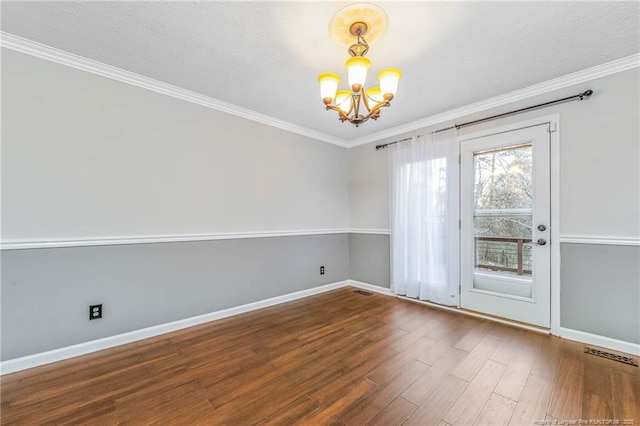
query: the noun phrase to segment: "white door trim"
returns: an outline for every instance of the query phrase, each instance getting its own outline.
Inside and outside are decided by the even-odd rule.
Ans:
[[[551,246],[551,304],[550,333],[556,336],[560,335],[560,267],[561,263],[560,254],[560,187],[559,183],[560,171],[560,148],[559,144],[561,128],[560,123],[560,113],[540,117],[459,136],[459,143],[472,139],[515,130],[525,127],[529,127],[548,123],[554,131],[550,133],[550,143],[551,201],[551,221],[553,225],[550,230]]]

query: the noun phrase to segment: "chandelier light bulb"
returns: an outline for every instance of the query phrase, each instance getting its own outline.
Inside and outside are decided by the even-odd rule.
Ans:
[[[352,93],[348,90],[341,90],[336,93],[335,104],[343,113],[347,114],[350,112],[352,104]]]
[[[346,65],[348,73],[348,82],[351,89],[354,93],[359,93],[366,81],[367,73],[371,65],[370,59],[361,56],[357,56],[351,58],[346,61]]]
[[[380,87],[373,87],[366,90],[366,96],[368,97],[368,101],[371,105],[372,106],[376,106],[376,105],[384,102],[384,99],[381,93]]]
[[[320,90],[322,99],[325,104],[330,104],[336,96],[337,87],[340,81],[340,77],[334,73],[322,73],[318,78],[320,85]]]
[[[397,91],[399,79],[400,79],[402,75],[401,71],[395,68],[387,68],[378,73],[378,79],[380,83],[380,90],[385,100],[391,100],[395,95]]]

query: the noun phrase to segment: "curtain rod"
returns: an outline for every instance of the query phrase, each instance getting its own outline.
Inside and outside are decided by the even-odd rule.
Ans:
[[[567,97],[528,107],[519,109],[496,115],[476,120],[459,124],[455,124],[452,126],[436,130],[432,133],[437,133],[454,129],[458,129],[469,126],[492,120],[499,118],[516,114],[552,105],[575,100],[581,100],[590,97],[594,92],[590,89],[576,95]],[[406,138],[401,140],[375,146],[376,150],[378,150],[410,139],[412,138]]]

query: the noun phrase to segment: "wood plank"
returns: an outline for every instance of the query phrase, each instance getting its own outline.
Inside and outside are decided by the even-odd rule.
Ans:
[[[452,370],[451,374],[464,380],[470,382],[476,374],[489,358],[501,342],[501,340],[490,336],[484,336],[472,351]]]
[[[319,405],[307,396],[304,396],[273,414],[260,424],[263,425],[271,425],[276,426],[294,424],[318,409]]]
[[[434,318],[421,324],[413,330],[403,338],[399,340],[395,343],[390,346],[390,348],[400,352],[404,351],[412,347],[417,341],[422,339],[429,333],[442,324],[442,322],[438,318]],[[435,342],[435,340],[429,339],[430,341]]]
[[[612,404],[615,418],[620,420],[622,425],[625,420],[632,420],[636,424],[640,423],[640,381],[636,375],[629,374],[617,369],[612,368],[610,371],[613,399]]]
[[[367,425],[375,426],[387,426],[400,425],[418,408],[413,404],[401,398],[397,398],[390,404]]]
[[[201,386],[202,392],[208,399],[212,406],[217,407],[221,406],[235,399],[241,398],[248,394],[260,388],[271,381],[283,375],[268,364],[264,363],[252,367],[219,381],[213,379],[209,381],[210,377],[199,377],[196,382]],[[200,380],[211,385],[201,385]]]
[[[118,422],[147,423],[145,424],[162,423],[168,424],[180,422],[185,423],[201,418],[213,409],[194,382],[190,382],[175,387],[150,394],[144,394],[138,393],[135,397],[115,401],[119,413],[127,413],[118,415]]]
[[[505,371],[505,365],[489,360],[488,359],[463,393],[442,419],[449,424],[472,424],[493,392],[493,390]]]
[[[494,392],[512,400],[517,402],[528,378],[529,374],[538,354],[538,348],[527,345],[520,345],[512,361],[508,366],[503,376],[495,388]]]
[[[507,425],[512,415],[517,403],[499,394],[493,393],[481,411],[474,423],[474,425]]]
[[[385,385],[395,377],[399,372],[407,366],[412,365],[420,355],[426,352],[437,342],[426,338],[421,338],[411,347],[376,367],[368,374],[368,378],[381,385]],[[421,363],[425,366],[428,364]]]
[[[560,359],[562,344],[562,340],[554,336],[545,336],[542,341],[541,349],[540,350],[530,373],[552,381],[555,378]]]
[[[448,375],[443,381],[405,422],[405,425],[435,425],[440,423],[445,414],[464,391],[468,384],[467,382],[454,376]]]
[[[467,317],[448,312],[443,312],[441,318],[446,318],[447,320],[442,322],[439,326],[425,336],[426,337],[438,341],[451,338],[453,334],[457,336],[455,344],[477,323]]]
[[[394,400],[422,374],[429,369],[430,366],[415,360],[398,371],[396,375],[389,381],[374,392],[360,404],[341,417],[340,421],[345,424],[354,425],[360,425],[368,423],[370,421],[389,404]]]
[[[339,399],[353,387],[354,383],[359,382],[366,377],[369,372],[384,361],[393,357],[396,353],[390,349],[385,349],[369,359],[361,360],[360,364],[353,368],[345,372],[339,377],[332,382],[330,387],[328,386],[309,393],[309,396],[315,401],[322,405],[330,404]]]
[[[251,394],[251,398],[240,398],[234,399],[218,408],[215,412],[216,423],[220,424],[257,423],[265,420],[293,402],[301,396],[296,396],[289,392],[294,385],[284,377],[279,377],[265,384]]]
[[[473,351],[478,344],[483,340],[486,335],[487,331],[491,328],[492,324],[489,320],[482,320],[476,324],[456,343],[455,347],[469,352]]]
[[[497,362],[507,365],[510,363],[516,352],[520,344],[520,340],[518,338],[518,334],[521,333],[521,330],[512,330],[511,335],[503,335],[503,337],[493,335],[494,337],[498,337],[502,339],[502,341],[491,355],[490,359]]]
[[[583,357],[575,342],[564,341],[563,344],[563,350],[560,357],[557,373],[551,398],[551,402],[547,414],[559,419],[580,419],[581,414],[583,390],[584,368],[584,362]]]
[[[558,339],[560,338],[553,336],[548,335],[550,334],[545,334],[524,329],[522,329],[520,333],[516,337],[521,344],[523,344],[536,347],[536,348],[540,348],[543,342],[547,340],[547,338],[552,337]]]
[[[348,410],[352,407],[356,406],[358,402],[366,397],[378,388],[378,385],[369,379],[365,378],[346,393],[340,398],[336,400],[329,405],[323,408],[322,407],[303,419],[300,423],[309,424],[330,424]]]
[[[613,400],[613,393],[610,372],[613,361],[591,355],[583,354],[584,362],[583,393],[581,415],[583,419],[614,419]]]
[[[444,356],[414,382],[406,391],[402,393],[402,397],[408,401],[416,405],[421,405],[425,400],[451,372],[468,354],[466,351],[452,347],[448,353]]]
[[[431,339],[438,341],[429,350],[416,358],[420,361],[432,366],[441,359],[450,349],[454,347],[457,342],[466,332],[465,328],[456,327],[443,336],[434,335],[431,333],[425,337]]]
[[[509,424],[514,425],[531,425],[532,421],[537,420],[545,420],[548,405],[553,387],[553,381],[547,379],[542,377],[530,374],[522,392],[520,398]]]
[[[25,424],[36,423],[35,419],[42,419],[42,422],[52,422],[57,417],[64,417],[77,410],[105,399],[113,399],[145,386],[150,380],[146,369],[140,365],[129,367],[123,374],[119,372],[112,372],[87,381],[73,383],[69,383],[64,386],[48,389],[43,389],[30,395],[25,395],[21,398],[15,399],[3,406],[2,417],[3,422],[17,421],[18,418],[24,418]]]

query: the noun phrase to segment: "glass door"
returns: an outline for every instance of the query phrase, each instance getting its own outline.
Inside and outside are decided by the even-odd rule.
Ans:
[[[543,125],[468,140],[461,143],[461,307],[544,327],[550,327],[550,222],[550,183],[549,132]]]

